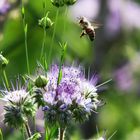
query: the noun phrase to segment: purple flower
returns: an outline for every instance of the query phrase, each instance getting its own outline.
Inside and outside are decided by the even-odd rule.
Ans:
[[[140,14],[140,6],[135,2],[131,1],[127,1],[117,0],[118,1],[113,0],[109,0],[107,1],[109,12],[106,22],[106,32],[108,33],[109,37],[113,37],[115,35],[119,33],[122,27],[125,28],[129,29],[129,30],[133,28],[140,28],[140,19],[138,17]]]
[[[7,0],[0,0],[0,14],[5,14],[7,12],[10,7],[10,6]]]
[[[50,105],[56,105],[61,103],[62,104],[68,106],[70,106],[74,104],[81,106],[88,112],[93,109],[95,109],[94,104],[91,99],[92,98],[96,98],[98,97],[96,92],[97,90],[94,84],[95,84],[96,79],[95,81],[92,77],[90,81],[85,79],[84,73],[83,72],[81,68],[71,67],[62,67],[62,77],[61,81],[59,85],[57,85],[57,82],[59,70],[57,66],[55,65],[56,66],[52,66],[51,70],[48,73],[48,83],[45,88],[46,91],[43,96],[45,102]]]

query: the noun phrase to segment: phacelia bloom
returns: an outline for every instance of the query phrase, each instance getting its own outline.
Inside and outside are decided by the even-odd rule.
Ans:
[[[10,7],[10,6],[7,0],[0,0],[0,14],[5,14],[7,12]]]
[[[19,127],[23,126],[23,124],[27,122],[28,119],[26,118],[29,116],[34,116],[36,108],[36,106],[33,101],[31,95],[25,90],[27,89],[21,88],[17,88],[16,91],[13,87],[13,90],[9,91],[5,90],[7,91],[1,91],[3,94],[3,98],[0,99],[6,102],[5,103],[4,110],[5,110],[4,117],[4,123],[10,126],[15,127]]]
[[[52,122],[54,123],[55,121],[59,122],[62,126],[62,124],[66,124],[72,119],[77,120],[75,121],[81,122],[87,119],[91,113],[91,112],[96,110],[98,105],[100,102],[97,98],[98,96],[96,92],[97,90],[95,86],[92,82],[93,82],[93,78],[91,81],[87,80],[86,79],[83,72],[81,68],[71,67],[62,67],[62,77],[60,82],[58,85],[58,77],[59,69],[56,65],[51,67],[51,69],[48,73],[47,78],[48,78],[48,82],[45,88],[44,87],[45,91],[43,94],[43,98],[46,106],[42,108],[45,112],[46,110],[46,115],[48,122]],[[60,119],[64,121],[64,123],[60,123]]]

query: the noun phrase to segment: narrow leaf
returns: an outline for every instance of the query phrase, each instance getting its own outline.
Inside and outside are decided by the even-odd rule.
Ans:
[[[40,133],[36,133],[34,134],[29,138],[26,140],[38,140],[41,136],[41,134]]]
[[[0,140],[3,140],[3,135],[1,129],[0,130]]]
[[[63,46],[61,43],[59,43],[61,48],[62,48],[61,58],[60,61],[61,61],[59,67],[59,73],[57,83],[58,86],[61,81],[62,77],[62,66],[64,62],[64,59],[66,51],[67,44],[66,42]]]
[[[62,75],[62,69],[60,69],[59,71],[58,82],[57,80],[57,85],[59,85],[60,81],[61,83]]]
[[[25,10],[23,6],[22,7],[21,11],[22,15],[23,20],[25,16]]]
[[[26,24],[24,28],[24,32],[27,34],[28,25]]]

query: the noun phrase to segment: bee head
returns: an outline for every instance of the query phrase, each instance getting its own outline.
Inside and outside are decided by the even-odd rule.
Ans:
[[[84,17],[79,17],[78,20],[79,20],[79,24],[85,23],[84,22]]]

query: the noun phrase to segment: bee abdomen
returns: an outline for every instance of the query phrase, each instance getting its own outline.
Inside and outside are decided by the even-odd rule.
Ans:
[[[86,29],[86,33],[87,33],[91,41],[93,41],[95,38],[95,31],[91,29]]]

